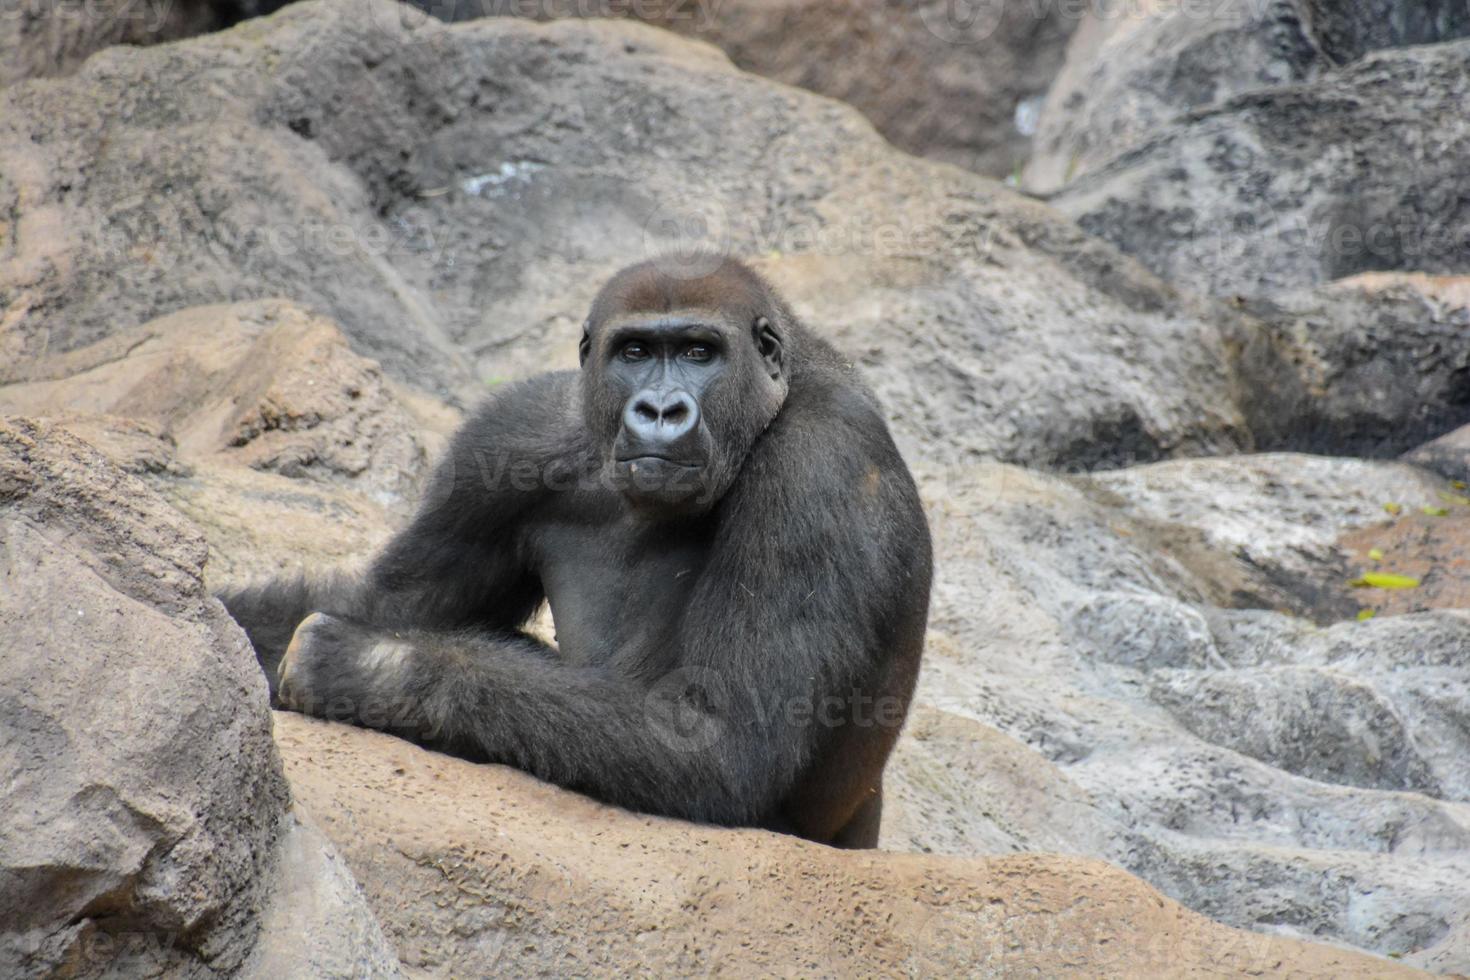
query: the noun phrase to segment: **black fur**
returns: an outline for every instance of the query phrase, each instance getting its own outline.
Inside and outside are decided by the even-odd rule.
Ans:
[[[681,278],[648,263],[623,271],[604,288],[587,323],[582,371],[544,375],[497,392],[459,431],[413,522],[387,545],[364,577],[270,583],[221,596],[254,643],[276,698],[285,706],[388,730],[471,759],[510,763],[551,781],[630,808],[720,824],[770,827],[841,846],[873,846],[881,807],[881,773],[909,702],[921,655],[931,576],[930,540],[916,490],[870,392],[828,344],[805,329],[760,278],[732,260],[713,260],[707,275]],[[646,443],[628,436],[636,398],[658,399],[674,388],[693,399],[676,440],[654,425]],[[550,600],[558,631],[556,650],[520,632],[543,599]],[[279,690],[275,676],[298,622],[319,611],[296,635]]]

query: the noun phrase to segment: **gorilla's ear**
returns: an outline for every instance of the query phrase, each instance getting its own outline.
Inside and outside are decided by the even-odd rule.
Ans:
[[[752,331],[756,346],[772,379],[777,379],[781,375],[783,360],[782,340],[766,316],[758,316],[754,321]]]
[[[584,323],[582,334],[579,344],[579,365],[584,367],[590,352],[590,321]]]

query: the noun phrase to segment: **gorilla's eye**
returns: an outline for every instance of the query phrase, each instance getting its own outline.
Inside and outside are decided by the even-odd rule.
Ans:
[[[624,361],[640,361],[645,359],[649,356],[649,352],[644,344],[635,341],[625,344],[620,351],[620,355]]]
[[[708,362],[714,354],[708,346],[695,344],[689,347],[685,350],[684,355],[687,359],[697,362]]]

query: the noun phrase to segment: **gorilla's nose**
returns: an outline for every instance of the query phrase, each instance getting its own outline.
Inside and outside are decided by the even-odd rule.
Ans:
[[[624,413],[624,427],[639,449],[650,454],[659,454],[679,449],[681,443],[694,434],[699,422],[699,409],[697,401],[687,392],[680,390],[653,391],[648,389],[634,396],[629,402]]]

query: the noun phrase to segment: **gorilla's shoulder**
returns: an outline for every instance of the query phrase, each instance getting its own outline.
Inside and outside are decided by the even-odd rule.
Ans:
[[[563,446],[580,427],[578,371],[564,370],[551,372],[497,385],[473,410],[459,432],[459,440],[473,445],[496,444],[504,449],[514,446],[553,448]]]
[[[490,418],[524,424],[543,423],[552,417],[573,409],[579,393],[578,372],[569,369],[539,374],[522,379],[497,384],[475,407],[470,416],[471,425]]]

